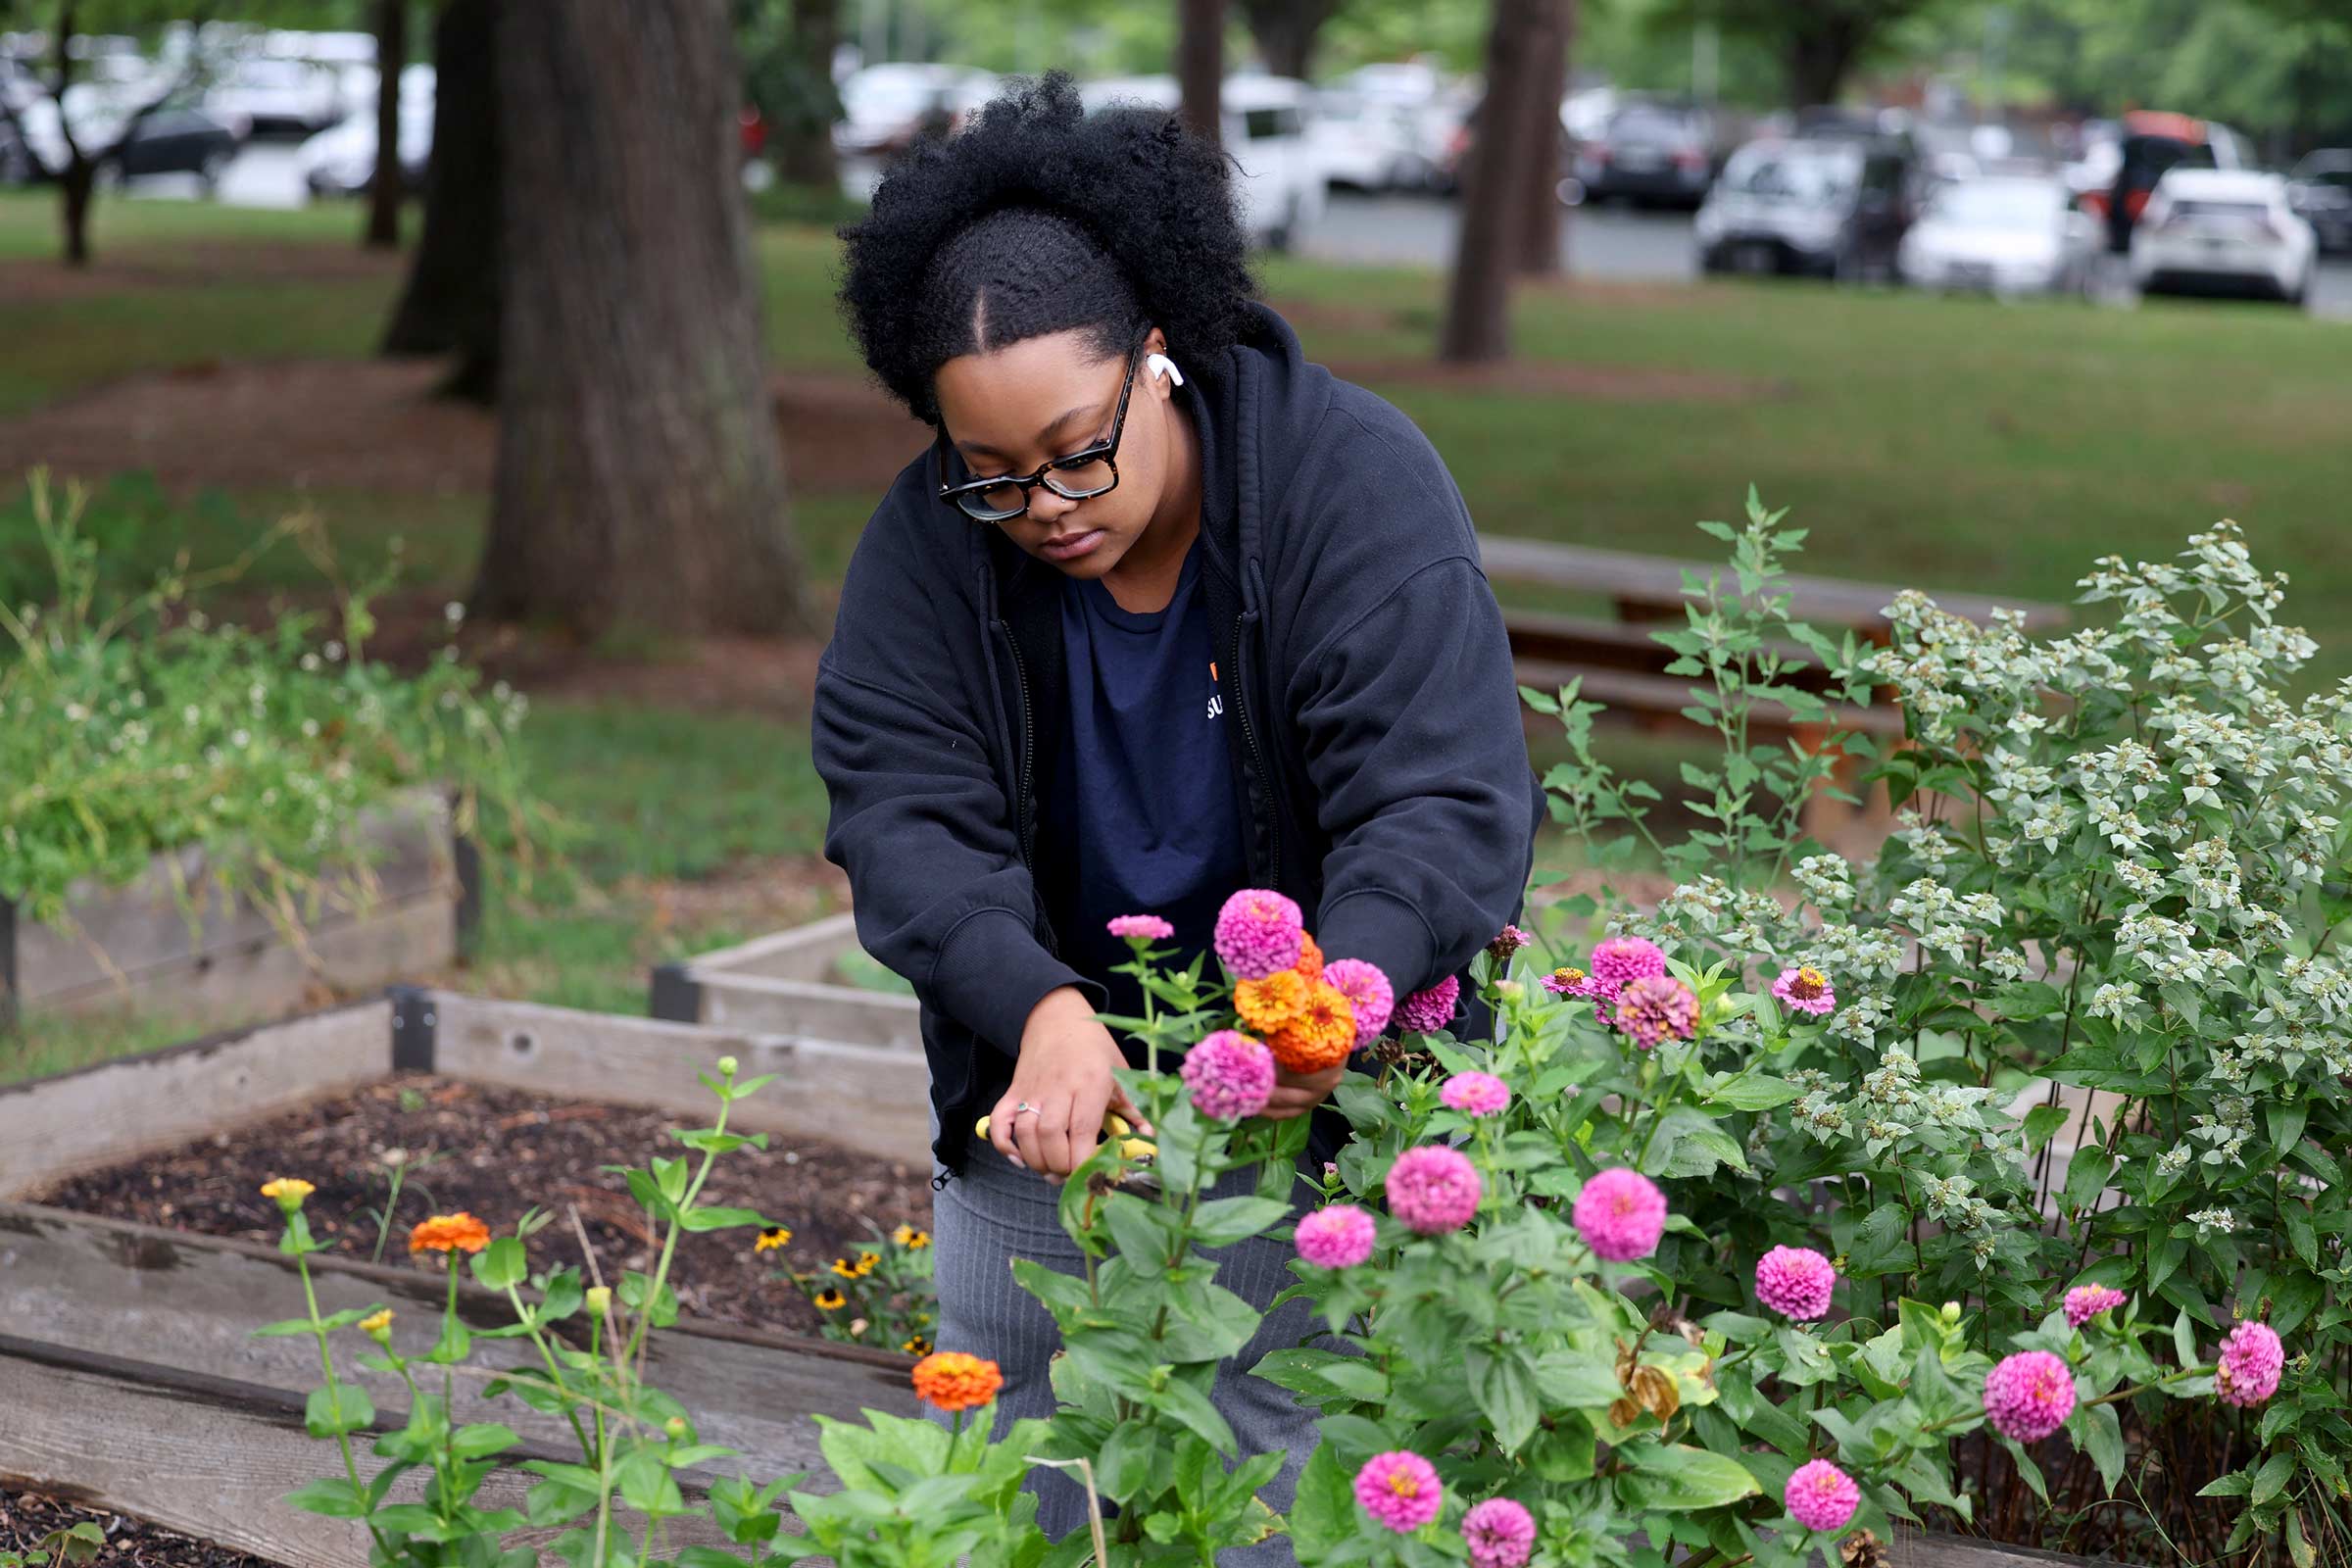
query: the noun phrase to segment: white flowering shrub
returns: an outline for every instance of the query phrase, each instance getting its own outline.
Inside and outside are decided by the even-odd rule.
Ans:
[[[2079,1456],[2039,1462],[1989,1446],[1958,1466],[1978,1531],[2146,1562],[2278,1552],[2300,1567],[2345,1559],[2352,1276],[2347,1265],[2351,974],[2333,950],[2347,913],[2345,804],[2352,791],[2352,683],[2298,695],[2293,684],[2316,646],[2279,617],[2286,579],[2258,570],[2233,523],[2192,537],[2177,564],[2101,560],[2082,581],[2084,625],[2038,639],[2009,612],[1981,627],[1909,591],[1890,605],[1887,644],[1838,649],[1790,620],[1782,561],[1798,539],[1751,500],[1744,527],[1710,526],[1735,546],[1735,581],[1694,594],[1689,626],[1667,635],[1728,747],[1722,769],[1701,775],[1695,831],[1674,842],[1652,798],[1614,778],[1584,745],[1596,704],[1527,694],[1564,718],[1577,761],[1554,771],[1555,814],[1590,836],[1605,865],[1645,842],[1681,880],[1655,909],[1611,908],[1613,927],[1759,974],[1812,969],[1835,1002],[1777,1054],[1751,1032],[1750,1056],[1799,1091],[1745,1133],[1744,1152],[1774,1192],[1827,1212],[1856,1335],[1877,1332],[1904,1297],[1967,1301],[1987,1345],[2042,1324],[2071,1287],[2110,1286],[2171,1319],[2180,1346],[2263,1322],[2288,1346],[2281,1393],[2255,1416],[2211,1401],[2133,1398]],[[1828,786],[1829,759],[1750,735],[1764,702],[1819,718],[1823,697],[1899,704],[1904,735],[1885,748],[1845,735],[1902,814],[1876,860],[1854,864],[1804,841],[1795,824],[1805,791]],[[1756,1225],[1757,1183],[1727,1179],[1680,1200],[1703,1232],[1736,1238]],[[1757,662],[1792,643],[1822,656],[1807,697],[1802,664]]]
[[[180,890],[193,919],[212,893],[248,899],[294,938],[329,898],[353,902],[368,897],[369,846],[352,830],[361,813],[419,785],[449,789],[461,833],[488,812],[521,856],[544,830],[544,811],[528,797],[512,741],[526,701],[501,684],[487,689],[450,648],[415,675],[396,672],[364,657],[374,626],[365,590],[343,597],[334,626],[293,614],[263,630],[214,623],[185,602],[191,590],[217,580],[172,573],[142,594],[122,595],[104,585],[96,543],[82,524],[84,495],[56,495],[38,470],[31,477],[30,509],[54,584],[42,603],[0,604],[0,895],[35,919],[72,927],[66,896],[77,881],[122,884],[143,872],[156,855],[201,845],[211,886]]]

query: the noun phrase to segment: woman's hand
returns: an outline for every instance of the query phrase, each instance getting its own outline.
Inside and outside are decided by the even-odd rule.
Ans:
[[[1112,1074],[1126,1062],[1117,1045],[1079,990],[1062,986],[1038,1002],[1025,1023],[1012,1083],[989,1114],[989,1140],[997,1150],[1015,1164],[1054,1178],[1066,1177],[1096,1150],[1106,1111],[1115,1109],[1142,1130],[1140,1118]]]
[[[1344,1060],[1312,1074],[1300,1075],[1278,1069],[1275,1087],[1270,1096],[1263,1113],[1267,1118],[1276,1120],[1289,1119],[1307,1113],[1329,1097],[1346,1073],[1348,1063]]]

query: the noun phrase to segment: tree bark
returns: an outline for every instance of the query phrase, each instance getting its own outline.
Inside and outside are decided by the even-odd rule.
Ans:
[[[1566,93],[1575,16],[1575,0],[1545,0],[1532,46],[1537,52],[1538,81],[1530,102],[1533,117],[1528,129],[1527,175],[1522,202],[1522,223],[1516,270],[1524,276],[1556,276],[1563,270],[1565,211],[1558,199],[1558,187],[1565,173],[1561,154],[1565,129],[1559,114]]]
[[[790,183],[837,190],[840,176],[831,131],[837,116],[831,72],[833,56],[838,43],[840,0],[792,0],[793,45],[808,100],[791,122],[778,126],[777,166],[781,177]]]
[[[738,172],[740,78],[725,6],[718,0],[537,0],[505,8],[497,53],[504,164],[504,318],[499,443],[490,532],[471,602],[485,616],[547,620],[591,638],[611,632],[794,634],[813,629],[803,565],[790,535],[781,448],[765,378],[757,283]]]
[[[1213,142],[1220,141],[1221,82],[1223,72],[1223,34],[1226,11],[1225,0],[1179,0],[1179,31],[1176,63],[1182,101],[1181,116],[1188,128]]]
[[[408,0],[377,0],[376,27],[378,82],[376,114],[376,154],[369,185],[368,215],[363,238],[363,248],[396,250],[400,242],[400,212],[406,185],[399,153],[401,78],[407,63]]]
[[[1530,141],[1524,130],[1535,119],[1544,71],[1537,53],[1553,0],[1494,0],[1484,68],[1487,86],[1467,159],[1458,245],[1439,355],[1446,363],[1497,362],[1508,356],[1510,292],[1526,220]]]
[[[1267,70],[1277,75],[1310,80],[1315,47],[1320,29],[1337,9],[1338,0],[1243,0],[1243,8],[1254,42]]]
[[[388,356],[457,354],[457,363],[445,392],[484,403],[494,401],[498,384],[501,281],[500,255],[501,192],[498,78],[496,69],[497,0],[449,0],[435,28],[434,52],[437,79],[433,141],[421,234],[406,287],[388,324],[381,351]]]
[[[1861,17],[1824,9],[1796,23],[1788,36],[1785,58],[1791,108],[1834,105],[1875,29]]]

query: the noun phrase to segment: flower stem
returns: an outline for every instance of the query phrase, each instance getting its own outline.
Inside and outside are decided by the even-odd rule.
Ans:
[[[327,1331],[321,1325],[315,1286],[307,1264],[307,1253],[297,1252],[296,1258],[326,1385],[335,1407],[339,1428],[341,1409],[338,1381],[327,1345]],[[336,1441],[347,1477],[357,1498],[366,1499],[368,1489],[360,1481],[347,1431],[337,1430]],[[390,1549],[373,1521],[371,1507],[365,1521],[372,1539],[389,1553]]]

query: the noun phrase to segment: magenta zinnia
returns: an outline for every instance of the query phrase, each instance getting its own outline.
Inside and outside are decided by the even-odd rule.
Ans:
[[[1668,1038],[1687,1039],[1693,1033],[1697,1019],[1697,1003],[1694,994],[1682,981],[1662,976],[1649,976],[1626,982],[1614,1004],[1613,1022],[1642,1049],[1651,1049]]]
[[[1536,1532],[1535,1522],[1526,1507],[1511,1498],[1492,1497],[1472,1506],[1464,1516],[1461,1527],[1473,1568],[1523,1568],[1533,1554]]]
[[[1237,1121],[1261,1112],[1275,1084],[1275,1063],[1269,1048],[1234,1030],[1219,1030],[1203,1038],[1186,1053],[1179,1073],[1199,1113],[1215,1121]]]
[[[1622,1262],[1645,1256],[1655,1250],[1663,1234],[1668,1208],[1663,1193],[1648,1178],[1630,1168],[1615,1167],[1600,1171],[1586,1183],[1572,1206],[1572,1220],[1583,1242],[1602,1260]]]
[[[1639,979],[1662,976],[1666,971],[1666,956],[1655,944],[1640,937],[1620,935],[1605,939],[1593,949],[1590,965],[1591,973],[1605,984],[1617,986]]]
[[[1163,917],[1150,914],[1128,914],[1114,917],[1107,922],[1107,929],[1110,935],[1125,940],[1160,941],[1170,939],[1174,934],[1174,926]]]
[[[1791,1475],[1785,1489],[1784,1500],[1791,1516],[1808,1530],[1832,1533],[1843,1530],[1857,1509],[1861,1495],[1856,1482],[1839,1468],[1826,1460],[1815,1459],[1798,1467]]]
[[[1398,1534],[1411,1534],[1437,1517],[1443,1506],[1443,1488],[1430,1461],[1410,1451],[1397,1450],[1376,1454],[1361,1467],[1354,1483],[1355,1495],[1364,1509],[1381,1525]]]
[[[2283,1348],[2279,1336],[2266,1324],[2251,1321],[2237,1323],[2224,1344],[2216,1373],[2216,1393],[2224,1402],[2242,1407],[2263,1403],[2277,1392],[2283,1366]]]
[[[1435,985],[1409,995],[1396,1007],[1396,1018],[1404,1033],[1430,1034],[1445,1029],[1452,1020],[1456,1010],[1460,989],[1458,976],[1448,975]]]
[[[1506,925],[1498,935],[1491,941],[1486,950],[1490,956],[1498,964],[1506,963],[1517,951],[1529,945],[1531,940],[1527,934],[1515,925]]]
[[[1394,1162],[1384,1184],[1390,1211],[1408,1228],[1425,1236],[1458,1230],[1475,1215],[1483,1191],[1481,1180],[1471,1161],[1457,1150],[1444,1145],[1425,1145],[1405,1150]]]
[[[1240,979],[1260,980],[1297,964],[1301,955],[1302,915],[1296,902],[1273,890],[1246,889],[1232,895],[1222,906],[1214,926],[1213,945],[1219,959]]]
[[[1816,1250],[1776,1246],[1759,1259],[1755,1272],[1756,1298],[1766,1307],[1796,1321],[1811,1321],[1823,1317],[1829,1309],[1837,1276],[1830,1259]]]
[[[1299,1219],[1295,1232],[1295,1247],[1299,1256],[1310,1265],[1329,1269],[1348,1268],[1363,1263],[1372,1253],[1376,1237],[1376,1223],[1371,1213],[1349,1204],[1338,1204],[1313,1211]]]
[[[1467,1071],[1450,1076],[1441,1090],[1440,1101],[1449,1108],[1473,1117],[1483,1117],[1498,1113],[1508,1105],[1511,1097],[1507,1085],[1495,1075],[1478,1071]]]
[[[2065,1295],[2063,1305],[2069,1326],[2080,1328],[2091,1318],[2122,1304],[2128,1299],[2124,1292],[2102,1285],[2086,1285],[2074,1288]]]
[[[1825,975],[1809,965],[1786,967],[1770,989],[1775,998],[1791,1008],[1814,1015],[1827,1014],[1836,1008],[1836,998],[1833,986]]]
[[[2021,1443],[2038,1442],[2061,1428],[2076,1405],[2077,1396],[2073,1376],[2063,1359],[2047,1350],[2014,1352],[1998,1363],[1987,1375],[1984,1392],[1985,1417],[1997,1432]]]
[[[1322,980],[1346,996],[1353,1011],[1355,1026],[1355,1048],[1361,1050],[1379,1038],[1395,1010],[1395,994],[1390,980],[1378,966],[1364,959],[1347,958],[1326,962]]]

